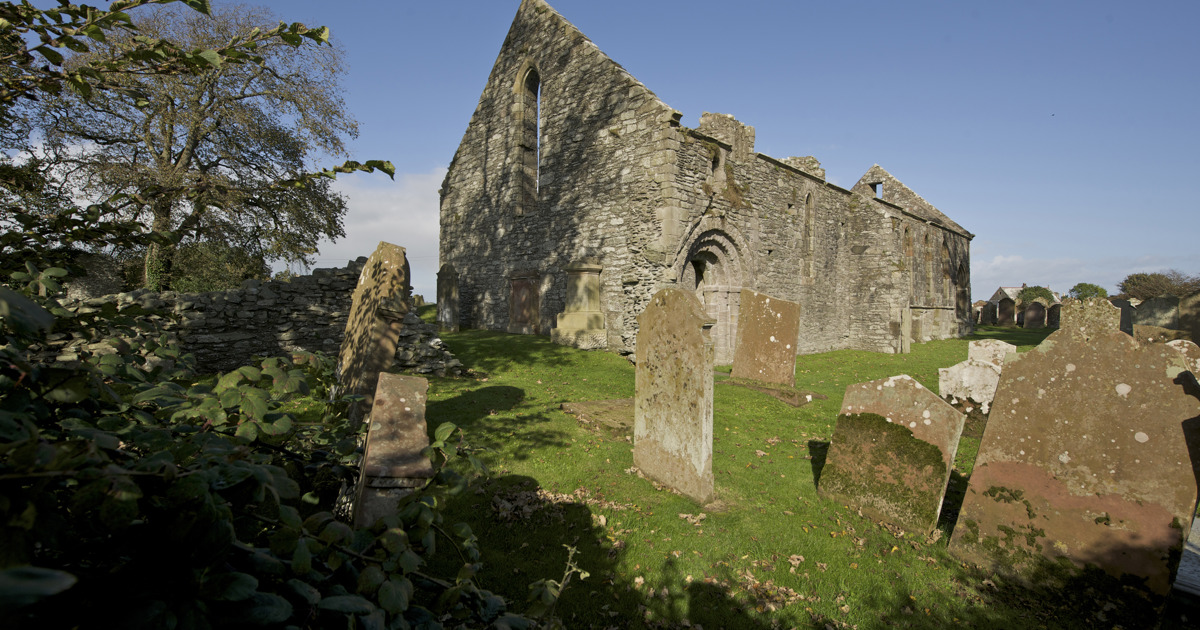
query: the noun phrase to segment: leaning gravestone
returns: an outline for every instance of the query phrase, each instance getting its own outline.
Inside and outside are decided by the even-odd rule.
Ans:
[[[737,339],[731,374],[735,378],[742,378],[791,386],[795,384],[796,341],[799,334],[800,304],[770,297],[744,288],[740,296]]]
[[[1182,543],[1188,535],[1197,498],[1197,470],[1191,454],[1200,452],[1197,428],[1200,405],[1177,381],[1186,368],[1182,354],[1162,344],[1143,346],[1117,329],[1119,310],[1103,304],[1112,315],[1107,331],[1068,321],[1065,305],[1063,328],[1046,339],[1037,349],[1007,360],[950,547],[960,558],[1041,581],[1066,570],[1094,565],[1125,583],[1143,582],[1150,596],[1166,595]]]
[[[710,333],[713,323],[694,294],[679,289],[667,288],[656,293],[643,313],[638,316],[634,414],[634,464],[646,475],[701,503],[709,502],[713,495],[712,453],[713,433],[713,373],[714,351]]]
[[[368,416],[379,373],[389,368],[393,363],[404,317],[408,311],[409,271],[404,248],[385,242],[381,242],[365,264],[354,292],[338,363],[338,380],[343,393],[365,396],[360,403],[351,407],[350,418],[356,422]]]
[[[401,499],[423,486],[435,474],[430,461],[423,451],[429,444],[425,416],[428,382],[423,378],[387,373],[381,373],[379,379],[369,420],[369,428],[362,469],[354,507],[354,523],[360,527],[370,527],[381,517],[394,513]]]
[[[942,398],[951,397],[961,400],[968,399],[981,404],[985,414],[993,398],[1001,375],[1001,367],[993,363],[972,358],[948,368],[939,368],[939,393]]]
[[[908,375],[899,375],[884,379],[851,385],[847,388],[842,408],[820,477],[818,491],[822,496],[857,508],[872,518],[915,531],[929,532],[936,526],[964,423],[963,415]]]

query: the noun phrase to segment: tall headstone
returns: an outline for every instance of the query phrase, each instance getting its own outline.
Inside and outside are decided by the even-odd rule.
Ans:
[[[602,266],[586,259],[566,267],[567,276],[566,301],[564,313],[557,315],[556,326],[551,332],[552,342],[584,349],[607,348],[607,333],[600,300],[600,280]]]
[[[389,368],[393,363],[404,319],[409,309],[409,269],[404,248],[385,242],[381,242],[365,264],[354,292],[338,363],[338,380],[343,393],[363,395],[363,400],[351,407],[350,414],[352,420],[359,421],[368,416],[379,373]]]
[[[539,334],[540,302],[540,273],[533,270],[526,270],[514,273],[510,277],[509,318],[508,332],[520,334]]]
[[[382,373],[379,377],[369,420],[369,429],[354,509],[354,521],[357,526],[368,527],[380,518],[395,511],[401,499],[424,485],[435,474],[430,461],[423,451],[429,444],[425,415],[428,383],[424,378],[387,373]]]
[[[731,376],[790,386],[795,384],[796,341],[799,333],[800,304],[778,299],[746,289],[741,289],[738,331]]]
[[[1113,330],[1125,331],[1124,324],[1126,318],[1124,309],[1117,307],[1115,303],[1103,298],[1088,298],[1083,300],[1068,298],[1063,300],[1060,330],[1054,334],[1059,337],[1066,336],[1089,338],[1093,335]],[[1127,333],[1132,334],[1131,326]]]
[[[437,297],[436,301],[437,315],[437,322],[441,331],[448,332],[458,332],[460,325],[458,275],[452,264],[446,262],[437,273]]]
[[[997,305],[997,324],[1003,326],[1012,326],[1016,324],[1016,319],[1015,314],[1016,308],[1015,301],[1008,297],[1000,299]]]
[[[714,323],[693,293],[668,287],[656,293],[643,313],[638,316],[639,330],[637,334],[634,418],[634,464],[646,475],[701,503],[709,502],[713,495],[712,451],[713,435],[713,376],[714,352],[710,329]]]
[[[1120,314],[1119,321],[1119,329],[1124,332],[1131,335],[1133,334],[1133,320],[1135,308],[1129,300],[1123,299],[1111,299],[1110,303],[1119,310]]]
[[[1174,330],[1179,328],[1179,315],[1180,299],[1173,295],[1164,295],[1142,301],[1136,307],[1133,313],[1133,325],[1152,326]]]
[[[1023,323],[1023,327],[1029,329],[1039,329],[1045,327],[1046,315],[1046,306],[1040,301],[1034,301],[1026,306]]]
[[[1183,354],[1163,344],[1141,346],[1132,338],[1114,329],[1090,330],[1067,321],[1064,305],[1064,326],[1036,348],[1006,362],[950,548],[964,560],[1045,580],[1045,569],[1096,566],[1131,585],[1143,580],[1149,597],[1166,595],[1182,544],[1189,534],[1197,499],[1197,464],[1192,455],[1200,452],[1196,425],[1200,404],[1178,381],[1186,369]]]
[[[1046,322],[1046,326],[1052,328],[1057,328],[1060,326],[1061,318],[1061,310],[1062,306],[1060,302],[1052,305],[1047,309]]]
[[[915,531],[928,532],[936,526],[964,423],[963,415],[908,375],[897,376],[848,386],[819,482],[818,491],[822,496],[857,508],[872,518]]]

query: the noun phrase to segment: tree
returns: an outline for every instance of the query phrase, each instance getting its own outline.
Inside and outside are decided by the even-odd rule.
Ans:
[[[1100,286],[1089,283],[1081,282],[1072,287],[1069,292],[1070,297],[1081,300],[1089,298],[1104,298],[1108,297],[1107,290]]]
[[[1163,295],[1172,295],[1183,297],[1200,290],[1200,276],[1189,276],[1177,270],[1172,269],[1164,272],[1142,272],[1130,274],[1117,285],[1126,297],[1144,300]]]
[[[1041,286],[1026,286],[1018,293],[1017,302],[1021,304],[1026,305],[1032,302],[1037,298],[1042,298],[1046,301],[1047,305],[1055,303],[1057,301],[1050,290]]]
[[[38,123],[71,188],[88,197],[104,199],[120,193],[129,196],[124,210],[156,233],[180,231],[188,240],[244,249],[253,258],[310,263],[319,239],[344,236],[345,199],[331,189],[328,178],[309,179],[296,186],[278,187],[277,182],[296,178],[310,168],[310,154],[343,155],[345,138],[356,136],[356,124],[344,110],[338,80],[343,68],[339,49],[321,44],[328,36],[307,40],[295,34],[256,42],[253,63],[212,63],[190,72],[120,73],[107,79],[115,88],[85,94],[66,90],[40,107]],[[263,9],[231,6],[207,15],[173,6],[143,9],[136,32],[113,34],[66,58],[64,68],[106,66],[132,54],[146,37],[171,41],[183,49],[212,50],[250,39],[279,22]],[[144,279],[148,289],[170,288],[174,243],[153,244],[146,250]]]

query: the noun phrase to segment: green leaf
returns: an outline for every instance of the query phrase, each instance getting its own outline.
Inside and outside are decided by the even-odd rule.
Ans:
[[[45,45],[41,45],[31,50],[40,54],[49,62],[54,65],[62,65],[63,60],[63,56],[55,50]]]
[[[435,432],[435,440],[444,443],[457,428],[455,424],[446,421],[438,426]]]
[[[390,614],[395,615],[407,610],[413,589],[411,582],[405,577],[393,576],[380,586],[377,597],[380,605]]]
[[[401,568],[406,574],[411,573],[417,570],[423,561],[420,556],[410,549],[406,549],[400,556],[399,561]]]
[[[253,596],[250,608],[239,611],[238,620],[261,626],[278,624],[288,620],[292,616],[293,606],[281,596],[270,593],[257,593]]]
[[[387,577],[379,566],[372,564],[359,574],[357,585],[357,591],[364,595],[370,596],[375,594],[385,582]]]
[[[215,68],[220,66],[222,64],[223,60],[220,54],[215,51],[210,49],[206,49],[196,53],[196,56],[202,59],[211,66]]]
[[[305,540],[301,540],[292,555],[291,570],[298,575],[307,575],[312,569],[312,557],[311,552]]]
[[[49,330],[56,319],[44,308],[16,292],[4,287],[0,287],[0,317],[4,318],[6,323],[11,326],[19,333],[28,335],[43,330]]]
[[[376,610],[372,603],[359,595],[337,595],[323,598],[318,605],[319,609],[348,614],[368,614]]]
[[[237,572],[232,572],[218,575],[212,581],[211,586],[206,585],[206,589],[213,593],[216,599],[222,601],[242,601],[250,598],[257,592],[258,584],[257,578],[249,574]]]
[[[246,421],[239,425],[235,433],[237,437],[243,438],[252,441],[256,440],[259,434],[258,425],[256,422],[250,421]]]

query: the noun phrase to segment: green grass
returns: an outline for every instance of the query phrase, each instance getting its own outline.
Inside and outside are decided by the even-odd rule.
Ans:
[[[555,612],[569,628],[681,627],[699,624],[705,628],[878,627],[1092,627],[1104,603],[1093,593],[1046,593],[961,564],[945,551],[953,518],[946,518],[932,536],[881,527],[844,506],[819,499],[814,484],[848,384],[905,373],[937,392],[937,369],[966,359],[967,339],[917,344],[907,356],[844,351],[798,357],[795,386],[828,396],[796,409],[760,392],[719,382],[714,386],[714,471],[717,501],[705,507],[657,486],[633,472],[630,435],[582,423],[559,410],[561,403],[632,397],[635,369],[625,358],[605,352],[585,352],[552,344],[544,337],[468,331],[442,336],[459,359],[475,373],[469,378],[431,378],[427,415],[431,428],[448,420],[464,428],[471,444],[490,449],[484,457],[493,475],[479,478],[447,504],[447,520],[469,522],[485,551],[481,585],[504,595],[521,611],[529,583],[541,578],[562,579],[569,545],[580,550],[575,562],[591,576],[568,584]],[[983,427],[968,423],[947,502],[951,509],[961,498]],[[1017,341],[1027,350],[1051,332],[983,328],[978,337]],[[1109,627],[1120,612],[1108,610]]]

